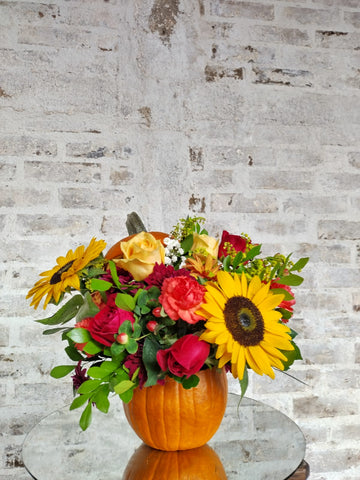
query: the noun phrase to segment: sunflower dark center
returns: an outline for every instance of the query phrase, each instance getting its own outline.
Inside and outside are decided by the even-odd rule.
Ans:
[[[50,280],[49,284],[53,285],[60,282],[62,274],[68,271],[74,262],[74,260],[71,260],[71,261],[67,263],[54,273]]]
[[[235,340],[242,345],[247,347],[257,345],[264,339],[264,321],[261,313],[254,303],[248,298],[240,296],[231,297],[226,303],[224,310],[225,323],[227,328]]]

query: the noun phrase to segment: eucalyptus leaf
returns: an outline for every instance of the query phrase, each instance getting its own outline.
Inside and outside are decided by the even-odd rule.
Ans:
[[[73,345],[74,344],[69,344],[66,348],[65,346],[65,351],[69,358],[73,361],[79,361],[83,359],[83,357],[79,352]]]
[[[58,332],[67,330],[69,329],[65,329],[61,327],[58,328],[48,329],[47,329],[42,332],[43,335],[48,335],[58,333]]]
[[[95,304],[93,301],[91,296],[89,292],[87,291],[84,295],[84,300],[83,304],[80,308],[76,316],[76,321],[78,322],[85,318],[95,316],[100,310]]]
[[[74,296],[56,312],[53,316],[43,319],[36,320],[36,322],[46,325],[54,325],[63,324],[69,321],[76,316],[80,308],[84,304],[84,299],[82,295],[78,294]]]
[[[107,385],[104,385],[103,388],[99,389],[97,393],[92,397],[92,401],[96,404],[96,406],[101,412],[106,413],[108,412],[110,405],[109,398],[108,400],[109,389]]]

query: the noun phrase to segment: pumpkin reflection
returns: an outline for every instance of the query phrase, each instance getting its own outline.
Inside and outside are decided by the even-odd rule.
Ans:
[[[226,480],[227,477],[222,464],[216,452],[208,445],[189,450],[165,452],[166,451],[156,450],[144,444],[142,444],[135,452],[129,461],[123,476],[121,480]]]

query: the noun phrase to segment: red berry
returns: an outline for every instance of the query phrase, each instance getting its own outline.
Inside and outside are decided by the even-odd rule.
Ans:
[[[154,316],[159,318],[160,316],[161,318],[161,307],[155,307],[152,311],[152,313]]]
[[[146,325],[147,329],[151,332],[155,332],[154,331],[157,325],[157,322],[154,320],[149,321]]]
[[[116,339],[119,344],[125,345],[128,341],[129,338],[127,334],[125,333],[120,333],[117,337]]]

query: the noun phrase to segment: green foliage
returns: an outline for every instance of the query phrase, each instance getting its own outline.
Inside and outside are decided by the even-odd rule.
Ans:
[[[75,366],[73,365],[60,365],[62,366],[57,366],[52,369],[50,373],[50,375],[54,378],[58,379],[63,377],[67,375],[75,369]]]
[[[80,308],[84,302],[83,296],[78,294],[74,296],[65,304],[53,315],[47,318],[36,320],[36,322],[46,325],[62,325],[66,323],[75,317],[78,313]]]
[[[239,380],[241,391],[241,399],[243,398],[247,390],[248,386],[249,379],[248,375],[248,371],[247,367],[245,367],[243,377],[241,380]]]

